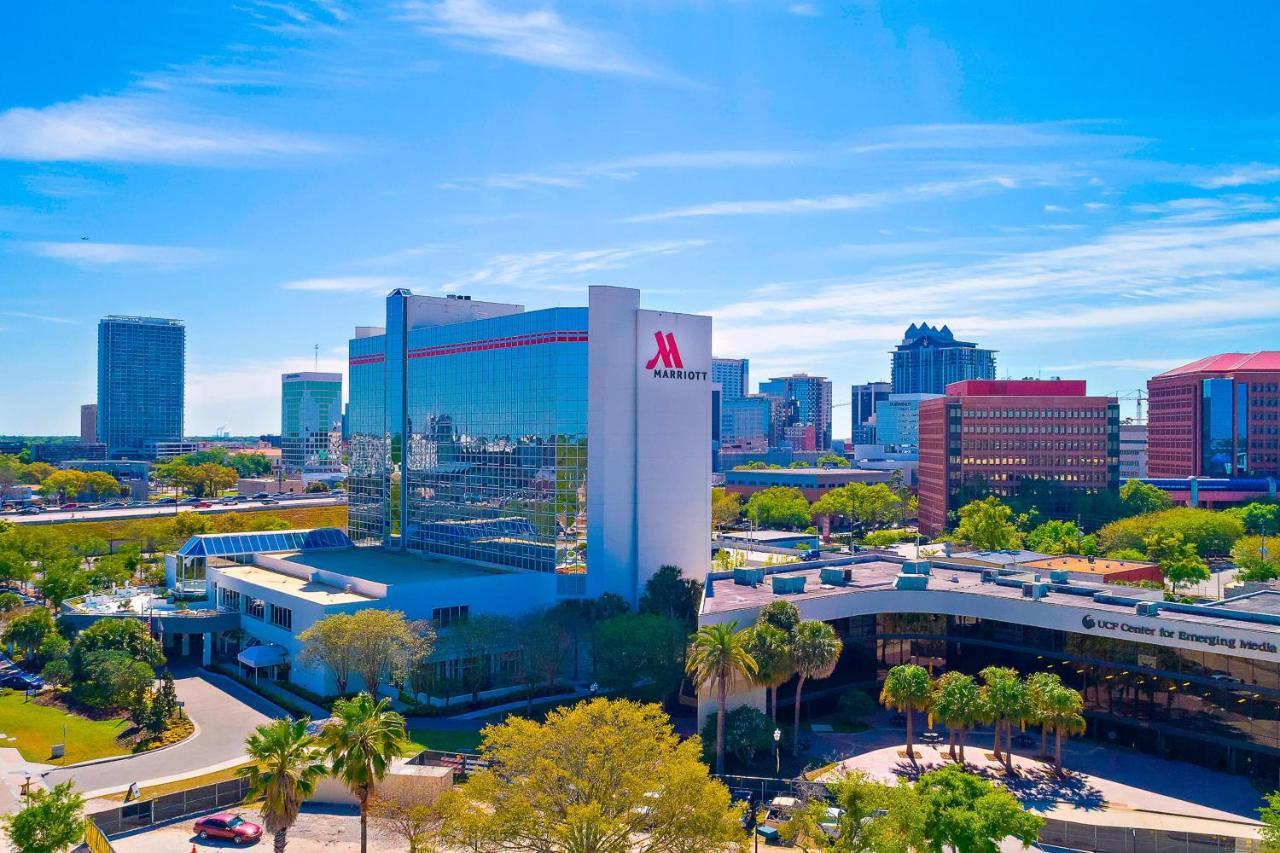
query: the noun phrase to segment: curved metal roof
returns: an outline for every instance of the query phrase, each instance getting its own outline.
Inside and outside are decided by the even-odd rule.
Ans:
[[[310,530],[256,531],[197,535],[190,538],[178,551],[179,556],[245,556],[257,553],[275,553],[354,547],[344,531],[334,528],[319,528]]]

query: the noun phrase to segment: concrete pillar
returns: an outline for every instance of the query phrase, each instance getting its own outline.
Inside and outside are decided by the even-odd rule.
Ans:
[[[211,664],[213,640],[213,635],[210,633],[204,633],[202,636],[203,641],[202,650],[202,664],[207,667]]]
[[[184,632],[181,635],[181,650],[180,654],[184,657],[190,655],[190,634]]]

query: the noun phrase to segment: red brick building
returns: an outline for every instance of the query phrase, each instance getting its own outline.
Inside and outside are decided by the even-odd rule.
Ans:
[[[1151,477],[1205,477],[1216,478],[1280,476],[1280,351],[1265,351],[1250,354],[1232,353],[1210,356],[1157,375],[1149,380],[1148,471]]]
[[[955,523],[950,514],[958,508],[963,490],[980,482],[989,492],[1002,497],[1012,495],[1021,479],[1032,478],[1051,481],[1071,489],[1099,491],[1119,488],[1119,404],[1114,397],[1087,396],[1084,380],[971,380],[948,385],[945,397],[921,402],[919,425],[919,525],[922,532],[933,536]]]

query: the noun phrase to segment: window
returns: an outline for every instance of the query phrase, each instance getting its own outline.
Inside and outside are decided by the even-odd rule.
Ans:
[[[245,611],[247,615],[259,619],[264,619],[264,602],[260,599],[249,599]]]
[[[221,589],[222,601],[223,606],[234,611],[240,611],[242,594],[238,591],[224,588]]]
[[[270,606],[270,620],[271,624],[279,626],[288,630],[292,630],[292,613],[291,609],[272,604]]]
[[[462,605],[439,608],[434,608],[432,612],[432,621],[439,628],[443,628],[466,621],[469,616],[469,605]]]

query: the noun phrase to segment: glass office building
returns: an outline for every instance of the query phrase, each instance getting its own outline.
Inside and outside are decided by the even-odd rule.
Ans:
[[[99,322],[97,439],[107,445],[109,454],[115,457],[139,456],[148,441],[176,441],[182,439],[184,424],[185,326],[180,320],[126,316],[108,316]]]
[[[389,297],[387,333],[351,341],[350,529],[355,542],[377,542],[411,551],[543,572],[576,573],[584,571],[587,440],[587,308],[561,308],[407,329],[404,297]],[[388,358],[403,345],[404,359]]]
[[[946,325],[939,328],[923,323],[908,327],[901,342],[892,353],[891,371],[892,393],[897,394],[944,394],[948,385],[958,381],[994,379],[996,374],[995,351],[978,347],[974,342],[957,340]]]
[[[795,374],[790,376],[773,378],[759,384],[760,393],[796,402],[796,413],[794,423],[812,425],[815,430],[818,450],[830,449],[832,436],[832,384],[826,377]]]
[[[335,373],[303,372],[282,375],[281,439],[282,463],[287,470],[296,471],[309,466],[325,465],[340,459],[342,391],[342,375]]]

